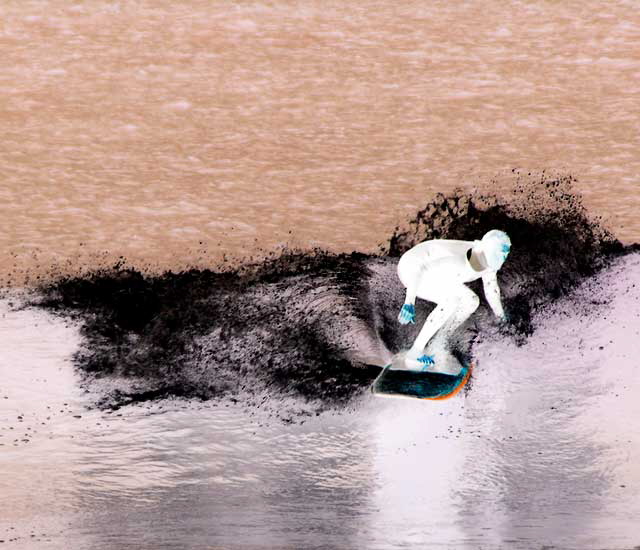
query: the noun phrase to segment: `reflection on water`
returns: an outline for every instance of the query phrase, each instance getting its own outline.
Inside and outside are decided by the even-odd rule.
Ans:
[[[168,406],[169,411],[161,415],[157,409],[135,416],[110,425],[112,432],[97,442],[93,433],[84,433],[83,450],[75,449],[74,463],[80,482],[76,489],[77,506],[86,511],[76,528],[90,536],[95,547],[102,547],[110,537],[123,541],[152,539],[154,547],[198,547],[209,542],[224,548],[269,547],[304,547],[306,541],[319,537],[352,547],[360,517],[367,514],[367,502],[372,482],[368,445],[364,436],[343,420],[284,431],[282,426],[260,426],[238,407],[227,408],[207,407],[197,410]],[[166,527],[155,527],[161,517]]]
[[[581,299],[560,303],[539,318],[539,329],[520,349],[491,336],[475,348],[477,366],[469,393],[441,403],[376,398],[370,394],[351,410],[314,417],[302,424],[287,425],[237,404],[165,401],[144,407],[127,407],[111,413],[84,409],[90,398],[79,389],[67,358],[78,344],[77,329],[34,311],[15,312],[2,302],[0,373],[0,491],[0,540],[14,539],[18,548],[33,540],[50,540],[50,547],[108,549],[131,547],[172,548],[529,548],[546,544],[564,548],[628,548],[640,543],[635,523],[640,511],[640,438],[634,426],[640,415],[640,404],[635,394],[640,386],[638,323],[640,312],[640,255],[629,256],[583,290]],[[608,305],[589,304],[594,293]]]

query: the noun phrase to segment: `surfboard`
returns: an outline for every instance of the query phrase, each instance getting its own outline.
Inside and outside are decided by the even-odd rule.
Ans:
[[[426,371],[422,372],[394,369],[392,364],[387,365],[374,381],[371,387],[372,392],[376,395],[384,397],[401,397],[432,400],[442,400],[450,398],[457,394],[467,384],[473,369],[473,364],[469,363],[463,367],[457,375]]]

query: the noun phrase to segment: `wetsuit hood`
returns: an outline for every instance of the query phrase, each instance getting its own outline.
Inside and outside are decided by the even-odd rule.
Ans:
[[[497,271],[502,265],[508,256],[511,246],[511,242],[509,237],[504,231],[498,230],[491,230],[484,235],[481,241],[475,240],[473,246],[474,252],[482,254],[488,268]]]

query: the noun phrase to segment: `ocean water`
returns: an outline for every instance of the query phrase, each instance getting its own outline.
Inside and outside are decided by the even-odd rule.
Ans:
[[[640,85],[640,16],[635,2],[471,2],[299,1],[263,2],[6,0],[0,4],[0,401],[0,545],[10,548],[154,549],[523,549],[628,550],[640,548],[639,321],[640,309],[638,94]],[[401,253],[426,238],[476,239],[495,226],[509,232],[514,248],[499,277],[511,326],[498,327],[484,303],[455,335],[452,347],[477,365],[465,392],[440,403],[378,398],[368,391],[380,368],[412,342],[432,305],[419,301],[416,326],[402,327],[395,320],[404,296],[395,268]]]
[[[634,422],[640,413],[637,400],[640,302],[640,258],[636,247],[625,247],[586,216],[577,199],[558,181],[529,191],[549,203],[535,210],[528,202],[485,204],[477,197],[438,198],[415,217],[411,231],[394,233],[386,250],[374,255],[291,251],[279,257],[239,269],[146,275],[121,266],[49,283],[28,291],[7,290],[3,301],[2,408],[2,539],[24,547],[42,543],[55,547],[112,548],[128,547],[169,548],[631,548],[638,543],[635,517],[640,513],[640,441]],[[512,321],[509,330],[498,328],[483,305],[461,329],[452,345],[477,364],[466,391],[445,402],[392,400],[374,396],[368,388],[384,363],[411,342],[431,307],[420,302],[416,327],[400,327],[395,318],[402,302],[402,289],[396,275],[397,255],[417,241],[434,236],[463,237],[488,225],[504,227],[512,236],[512,254],[501,271],[503,299]]]
[[[514,168],[526,173],[556,172],[573,175],[590,211],[603,218],[625,244],[639,241],[637,178],[640,171],[636,99],[640,90],[640,18],[635,2],[493,2],[420,2],[285,0],[277,2],[127,1],[95,0],[89,3],[7,0],[0,5],[0,81],[3,139],[0,148],[0,275],[7,284],[19,284],[52,271],[76,272],[84,265],[108,265],[123,256],[135,266],[160,270],[210,266],[225,257],[240,259],[281,246],[323,247],[336,252],[373,252],[435,194],[459,187],[495,191],[511,186]]]
[[[3,299],[0,411],[0,467],[1,471],[0,538],[18,548],[208,548],[584,548],[630,549],[638,544],[637,518],[640,513],[640,438],[634,424],[640,413],[637,391],[639,384],[640,255],[633,253],[617,259],[599,275],[534,316],[535,331],[523,345],[490,330],[472,348],[477,366],[469,389],[454,399],[438,403],[378,398],[365,390],[346,404],[318,414],[299,413],[287,421],[276,415],[277,409],[297,409],[299,397],[265,393],[268,407],[222,398],[202,402],[175,397],[105,409],[95,408],[95,390],[85,390],[70,358],[81,343],[78,324],[35,309],[16,309]]]

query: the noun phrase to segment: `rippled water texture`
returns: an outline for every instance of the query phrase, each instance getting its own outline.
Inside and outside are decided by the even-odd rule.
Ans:
[[[74,271],[82,260],[95,265],[123,255],[135,264],[168,268],[207,264],[223,255],[239,257],[283,243],[322,246],[337,251],[370,251],[437,191],[447,191],[458,185],[497,188],[507,184],[509,170],[559,170],[576,176],[590,210],[609,219],[614,233],[626,243],[639,240],[637,179],[640,172],[637,101],[640,90],[640,17],[636,2],[382,2],[282,1],[277,3],[188,1],[77,2],[4,0],[0,6],[0,120],[3,128],[0,155],[0,269],[6,280],[21,280],[14,272],[46,273],[54,262]]]
[[[136,547],[153,548],[455,548],[496,548],[629,549],[640,543],[636,521],[640,513],[640,439],[634,422],[640,415],[637,393],[639,378],[640,257],[636,252],[617,261],[596,279],[589,280],[571,299],[562,300],[535,317],[537,330],[521,348],[495,334],[486,336],[475,347],[477,366],[471,388],[458,398],[438,403],[384,399],[366,394],[347,409],[288,424],[262,411],[227,402],[200,404],[178,400],[162,400],[146,406],[128,406],[115,411],[86,410],[92,399],[81,391],[68,359],[78,342],[77,328],[34,310],[13,311],[3,300],[0,414],[2,418],[0,433],[0,539],[15,541],[14,547],[30,548],[34,541],[48,541],[47,547],[101,549]]]
[[[627,550],[640,547],[639,319],[640,315],[639,193],[640,12],[636,2],[463,2],[285,1],[279,2],[4,0],[0,10],[0,545],[18,549],[358,549],[385,550],[391,548]],[[514,247],[499,277],[512,326],[499,330],[483,304],[456,336],[455,352],[475,359],[474,376],[463,393],[439,404],[378,398],[367,390],[383,363],[410,344],[420,326],[400,327],[395,319],[403,298],[395,267],[400,254],[426,237],[476,239],[493,226],[508,231]],[[430,311],[420,303],[418,324]],[[592,220],[601,215],[610,233]]]

